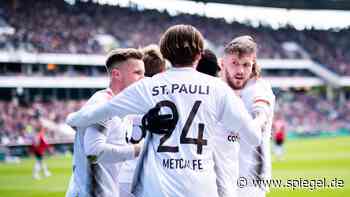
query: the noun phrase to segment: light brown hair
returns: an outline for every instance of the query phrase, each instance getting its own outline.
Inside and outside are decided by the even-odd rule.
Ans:
[[[203,37],[201,33],[194,27],[190,25],[176,25],[169,28],[162,36],[159,43],[161,53],[164,57],[170,61],[173,66],[180,65],[190,65],[194,63],[195,57],[203,51],[204,43]]]
[[[145,65],[145,76],[152,77],[152,76],[165,70],[165,64],[166,64],[165,60],[162,55],[158,46],[154,44],[150,45],[149,45],[142,49],[144,55],[143,57],[143,61]]]
[[[110,72],[111,70],[111,69],[119,67],[122,62],[127,61],[127,60],[132,58],[135,59],[142,60],[143,56],[143,54],[140,50],[132,48],[127,48],[123,49],[121,48],[117,48],[119,49],[115,49],[109,52],[107,56],[106,65],[107,71]]]
[[[240,36],[235,38],[229,43],[225,46],[224,51],[225,54],[237,54],[239,58],[247,54],[257,54],[257,44],[252,37],[248,35],[243,35],[245,36]],[[252,76],[250,77],[260,77],[261,70],[260,65],[258,65],[256,61],[255,59],[252,70]]]

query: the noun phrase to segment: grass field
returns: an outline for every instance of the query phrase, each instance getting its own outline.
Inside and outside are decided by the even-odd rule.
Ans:
[[[344,180],[344,188],[324,189],[319,188],[313,191],[306,189],[280,189],[274,188],[268,197],[289,197],[293,196],[302,197],[343,197],[350,196],[350,137],[341,137],[343,138],[311,139],[295,140],[287,142],[286,147],[287,153],[285,159],[281,161],[273,161],[273,173],[275,178],[280,178],[284,180],[291,179],[320,179],[325,178],[329,180],[336,178]],[[49,158],[47,162],[53,175],[46,179],[36,181],[31,178],[31,172],[34,161],[33,159],[25,159],[19,164],[6,164],[0,163],[0,197],[47,197],[64,196],[67,187],[71,172],[71,156],[55,156]]]

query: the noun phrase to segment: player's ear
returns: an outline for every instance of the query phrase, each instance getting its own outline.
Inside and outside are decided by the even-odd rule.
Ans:
[[[118,69],[115,68],[111,70],[111,78],[116,78],[116,79],[120,78],[121,73],[120,72]]]
[[[219,58],[218,59],[218,65],[221,71],[223,70],[223,58],[221,57]]]

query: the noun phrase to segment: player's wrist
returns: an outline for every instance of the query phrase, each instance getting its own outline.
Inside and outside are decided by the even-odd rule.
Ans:
[[[134,157],[138,157],[139,156],[141,152],[142,146],[143,143],[137,143],[139,144],[135,144],[133,145],[134,153]]]

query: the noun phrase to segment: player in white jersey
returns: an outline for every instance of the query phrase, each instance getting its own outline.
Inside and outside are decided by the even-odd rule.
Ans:
[[[145,77],[151,77],[154,75],[165,71],[165,66],[166,62],[162,55],[158,46],[153,44],[147,46],[142,49],[143,55],[143,60],[145,67]],[[134,173],[137,163],[138,158],[124,162],[120,171],[119,178],[121,192],[130,191]],[[137,143],[145,137],[146,133],[139,130],[141,129],[138,125],[133,119],[136,117],[134,116],[130,117],[125,117],[126,121],[130,121],[129,122],[127,130],[128,131],[127,138],[127,142],[132,144]]]
[[[249,36],[241,36],[232,40],[225,48],[222,60],[222,64],[224,72],[224,77],[229,86],[237,92],[241,97],[245,105],[254,118],[261,118],[263,121],[261,127],[264,130],[262,144],[254,147],[242,136],[239,137],[240,150],[239,153],[239,174],[240,180],[237,180],[237,172],[235,169],[231,174],[238,182],[241,181],[241,185],[238,189],[238,196],[253,196],[258,197],[265,196],[266,191],[268,188],[263,185],[254,187],[252,184],[252,180],[271,179],[271,159],[270,146],[271,130],[275,98],[270,85],[259,76],[260,69],[256,61],[257,45],[253,39]],[[232,159],[237,160],[237,156],[232,156]],[[244,186],[246,180],[249,186]],[[227,146],[224,142],[223,146]]]
[[[134,191],[136,195],[145,197],[150,196],[154,197],[161,196],[191,196],[195,197],[210,196],[214,197],[218,196],[216,184],[216,177],[214,169],[213,152],[214,143],[212,138],[216,131],[208,127],[220,123],[228,131],[245,131],[239,134],[253,145],[259,145],[261,140],[260,120],[253,120],[245,108],[243,103],[227,85],[219,79],[200,73],[193,68],[199,60],[203,47],[203,38],[199,31],[190,25],[177,25],[169,28],[162,37],[160,41],[161,54],[172,63],[173,68],[163,73],[155,75],[151,78],[146,78],[132,85],[117,95],[110,101],[99,106],[85,107],[67,117],[67,123],[73,126],[86,126],[114,116],[124,117],[128,114],[141,114],[146,112],[155,105],[170,110],[174,117],[176,124],[171,132],[161,135],[151,135],[147,151],[144,160],[140,183]]]
[[[118,175],[121,163],[119,162],[134,158],[140,151],[140,145],[126,145],[125,140],[124,124],[117,116],[112,119],[89,127],[77,127],[77,130],[74,143],[73,166],[73,174],[66,195],[67,197],[114,196],[119,196],[118,179]],[[142,59],[142,53],[135,49],[117,49],[110,53],[106,63],[107,70],[110,78],[110,88],[99,91],[92,96],[88,101],[85,106],[93,106],[99,103],[105,103],[116,94],[132,83],[142,78],[144,74],[144,65]]]
[[[214,158],[215,164],[216,180],[218,189],[218,193],[220,197],[236,197],[237,195],[236,183],[238,178],[238,150],[239,152],[238,136],[237,132],[226,132],[224,128],[220,125],[212,125],[216,131],[214,138],[215,146]],[[197,71],[207,74],[211,76],[218,77],[221,69],[217,57],[211,50],[207,49],[203,53],[201,59],[196,67]]]

